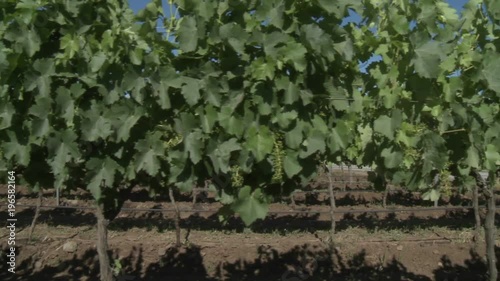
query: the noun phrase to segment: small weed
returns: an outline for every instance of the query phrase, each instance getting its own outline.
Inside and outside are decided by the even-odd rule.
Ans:
[[[384,267],[386,263],[386,253],[383,253],[381,256],[379,253],[378,258],[378,265],[376,266],[377,270],[382,271],[383,271]]]
[[[121,263],[119,259],[115,259],[114,261],[113,272],[115,276],[119,276],[122,272],[123,269]]]

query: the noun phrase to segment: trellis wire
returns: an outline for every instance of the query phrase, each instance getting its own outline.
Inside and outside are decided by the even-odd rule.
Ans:
[[[439,211],[468,210],[474,208],[471,206],[453,206],[451,207],[432,207],[410,208],[396,208],[355,210],[337,210],[333,213],[342,214],[371,213],[392,213],[417,212]],[[175,212],[175,209],[143,208],[129,208],[125,207],[120,209],[121,211],[128,212],[154,212],[171,213]],[[326,211],[316,210],[296,210],[292,211],[269,211],[268,214],[327,214],[331,211],[325,210]],[[46,209],[62,209],[85,210],[94,210],[96,207],[82,206],[61,206],[43,205],[39,208]],[[217,210],[189,209],[178,209],[182,213],[217,213]],[[16,207],[23,208],[36,208],[36,206],[34,205],[16,204]],[[6,207],[8,204],[0,204],[1,207]],[[484,209],[484,205],[478,207]]]

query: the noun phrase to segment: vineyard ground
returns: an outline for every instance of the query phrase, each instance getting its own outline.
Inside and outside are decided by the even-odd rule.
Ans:
[[[111,223],[109,234],[110,248],[114,258],[120,260],[126,280],[228,280],[277,280],[281,281],[306,280],[481,280],[486,272],[483,241],[475,253],[473,249],[472,236],[473,215],[468,211],[432,211],[425,212],[337,214],[337,242],[334,254],[327,256],[326,240],[330,222],[327,214],[274,215],[258,222],[248,230],[237,217],[232,219],[223,227],[214,213],[182,213],[182,233],[183,247],[177,250],[174,246],[175,236],[173,214],[157,212],[123,212]],[[20,231],[17,235],[19,255],[17,279],[10,277],[2,259],[0,280],[97,280],[98,263],[95,247],[95,218],[91,210],[47,209],[42,210],[32,244],[25,240],[34,213],[33,209],[19,209],[17,215]],[[374,193],[353,194],[345,193],[338,197],[339,209],[371,210],[375,207],[380,208],[380,194]],[[308,199],[306,195],[297,195],[297,209],[329,210],[323,194]],[[140,190],[133,197],[135,202],[126,202],[125,207],[136,208],[171,208],[170,204],[164,200],[152,201],[145,200]],[[85,194],[74,192],[61,198],[62,204],[68,206],[92,206]],[[396,193],[392,199],[392,207],[403,208],[423,203],[414,196]],[[210,196],[194,207],[200,210],[216,210],[218,206]],[[18,205],[34,205],[37,199],[21,190]],[[291,206],[283,203],[271,204],[270,209],[276,211],[295,210]],[[76,242],[78,248],[72,253],[65,252],[61,247],[69,241]],[[51,191],[47,191],[42,205],[55,205],[55,200]],[[179,203],[181,209],[188,209],[193,207],[187,194]],[[2,250],[6,247],[7,229],[1,228],[0,233]],[[0,210],[0,218],[6,218],[6,211],[3,206]],[[306,273],[311,267],[316,269],[311,276]],[[455,203],[443,201],[444,205]]]

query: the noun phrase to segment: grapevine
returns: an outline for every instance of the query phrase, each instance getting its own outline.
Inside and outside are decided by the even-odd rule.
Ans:
[[[266,216],[269,202],[263,199],[279,190],[276,183],[295,181],[307,186],[315,175],[314,168],[321,160],[338,161],[348,158],[360,165],[375,165],[387,177],[397,174],[398,180],[414,187],[427,185],[437,170],[444,193],[451,189],[449,175],[468,177],[470,172],[495,172],[500,161],[500,114],[488,105],[500,103],[499,9],[496,1],[470,1],[459,14],[444,1],[360,1],[293,1],[271,0],[247,1],[201,1],[169,0],[170,13],[165,13],[164,1],[154,0],[136,15],[122,0],[94,1],[73,0],[70,5],[52,5],[55,1],[3,1],[0,10],[0,87],[9,91],[0,91],[0,163],[8,169],[23,168],[39,160],[49,168],[34,181],[55,176],[53,186],[81,186],[92,193],[98,207],[98,229],[105,230],[107,223],[102,210],[118,206],[120,186],[149,185],[165,174],[164,167],[169,167],[169,182],[177,188],[188,187],[209,173],[231,173],[233,185],[238,188],[225,209],[239,214],[246,225]],[[106,241],[99,235],[98,249],[103,281],[111,279]],[[488,245],[490,280],[496,280],[494,241]],[[494,237],[495,200],[489,202],[488,237]],[[461,165],[460,171],[448,170],[448,158]],[[352,11],[358,14],[359,20],[341,24]],[[163,33],[157,30],[158,19],[168,17],[163,22],[167,30]],[[454,130],[439,134],[435,128],[463,128],[459,134]],[[331,96],[335,102],[324,102],[316,97]],[[358,121],[370,129],[355,130]],[[256,180],[250,186],[242,184],[251,177]],[[263,177],[261,167],[270,167]],[[35,20],[44,16],[43,26]],[[74,23],[90,23],[77,28]],[[275,117],[280,127],[274,131]],[[85,185],[74,181],[85,178]],[[492,189],[492,182],[482,190]]]

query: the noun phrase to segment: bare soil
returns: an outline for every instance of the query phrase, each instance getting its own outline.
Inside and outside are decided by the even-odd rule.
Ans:
[[[173,212],[122,212],[110,225],[109,237],[110,251],[119,280],[274,280],[285,281],[326,280],[475,280],[484,280],[486,275],[484,242],[480,241],[477,247],[472,243],[473,214],[468,210],[391,213],[372,213],[338,214],[335,247],[331,250],[327,240],[330,221],[328,214],[298,214],[278,213],[256,223],[250,228],[246,228],[239,218],[233,218],[224,225],[219,222],[217,214],[205,211],[216,210],[220,206],[211,195],[202,197],[194,207],[188,195],[178,195],[181,209],[194,209],[199,212],[182,213],[181,220],[183,246],[176,249]],[[25,239],[35,210],[19,207],[16,214],[17,224],[16,248],[18,252],[16,274],[7,273],[4,251],[0,256],[0,280],[98,280],[99,269],[95,247],[96,235],[94,210],[46,209],[42,210],[31,244]],[[381,208],[381,193],[343,193],[339,192],[337,200],[340,210],[368,210]],[[322,194],[296,194],[296,207],[284,202],[273,203],[269,210],[277,212],[300,210],[313,210],[328,211],[327,198]],[[125,208],[142,208],[173,209],[165,197],[152,202],[142,190],[135,190],[132,200],[125,203]],[[396,192],[388,199],[393,208],[410,208],[433,205],[422,201],[415,195]],[[64,195],[61,201],[64,206],[92,206],[89,195],[80,191]],[[19,189],[18,205],[34,205],[37,199],[24,189]],[[461,197],[442,200],[439,205],[468,205],[467,200]],[[45,191],[43,205],[56,205],[52,191]],[[0,228],[0,246],[6,251],[8,230]],[[67,252],[62,248],[66,242],[77,242],[76,252]],[[0,209],[0,221],[7,221],[7,210],[3,205]]]

